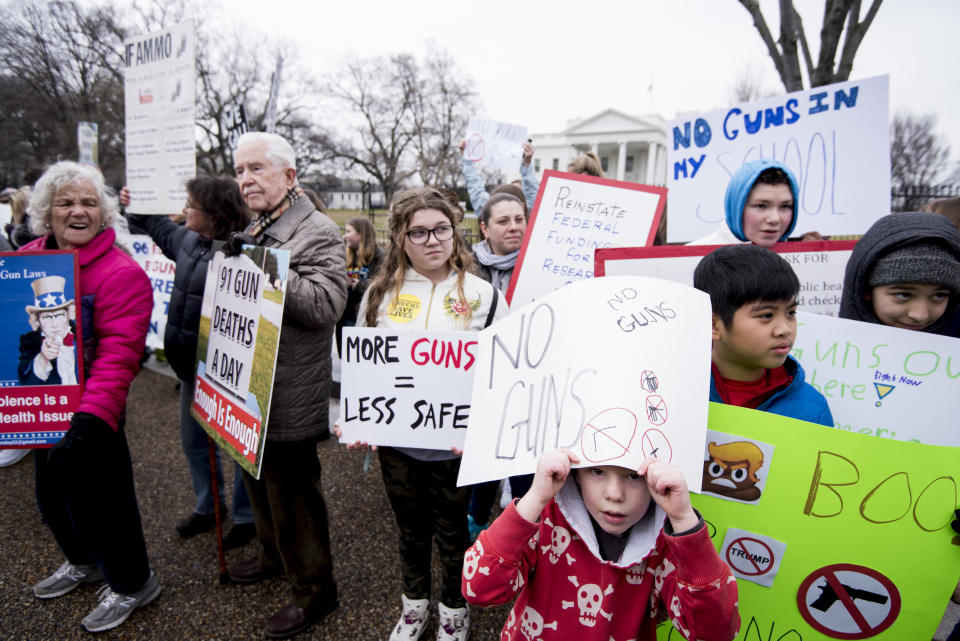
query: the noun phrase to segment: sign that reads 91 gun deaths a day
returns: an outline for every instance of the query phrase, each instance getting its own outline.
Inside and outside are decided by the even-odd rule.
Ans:
[[[838,313],[845,270],[856,241],[814,241],[810,242],[777,243],[771,248],[789,263],[800,281],[800,289],[797,299],[799,309],[812,313],[834,316]],[[691,246],[633,247],[603,249],[596,251],[595,264],[596,276],[627,275],[637,275],[672,280],[689,285],[693,284],[694,271],[704,256],[715,250],[717,246],[695,245]]]
[[[545,170],[507,295],[511,307],[522,306],[551,291],[570,283],[593,277],[594,251],[600,248],[646,245],[652,245],[666,199],[666,189],[590,176]]]
[[[289,257],[289,251],[245,245],[242,255],[228,258],[218,251],[209,263],[201,314],[196,384],[191,412],[208,434],[252,475],[258,479],[264,449],[282,317]]]
[[[695,289],[669,281],[639,277],[621,276],[585,280],[556,290],[519,309],[479,333],[478,364],[473,384],[472,407],[458,482],[462,485],[533,472],[541,453],[563,447],[576,451],[584,466],[612,464],[634,467],[651,455],[680,466],[693,490],[699,489],[709,390],[711,337],[709,296]]]
[[[196,175],[195,146],[195,34],[193,22],[189,20],[162,30],[135,36],[124,40],[126,178],[131,198],[130,211],[145,214],[164,214],[180,210],[186,197],[185,182]]]
[[[452,445],[462,449],[471,408],[471,392],[477,359],[477,334],[473,332],[434,332],[411,330],[400,331],[377,328],[344,328],[342,339],[340,422],[343,443],[366,442],[371,444],[448,450]]]
[[[715,444],[703,456],[703,488],[715,490],[691,498],[694,507],[704,516],[714,545],[737,576],[741,625],[736,641],[824,641],[830,639],[870,639],[896,641],[932,638],[957,580],[957,538],[950,525],[957,507],[956,449],[866,437],[760,411],[710,403],[707,444]],[[682,638],[668,621],[657,628],[660,641]],[[737,500],[737,495],[750,489],[755,501]]]
[[[890,210],[889,96],[887,75],[862,80],[839,83],[774,97],[698,115],[680,117],[668,124],[668,184],[671,202],[667,228],[668,242],[688,242],[710,234],[724,223],[724,195],[731,176],[745,163],[763,158],[777,160],[789,167],[798,181],[799,193],[797,233],[816,230],[824,234],[862,234],[877,218]]]
[[[793,354],[804,367],[807,380],[826,397],[836,426],[847,431],[891,439],[908,440],[937,445],[960,446],[960,430],[956,429],[957,398],[960,394],[960,339],[851,320],[801,313],[798,317],[797,338],[793,346]]]

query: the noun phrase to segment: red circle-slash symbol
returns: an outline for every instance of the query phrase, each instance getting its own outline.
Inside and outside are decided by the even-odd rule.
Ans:
[[[645,409],[648,421],[654,425],[662,425],[666,422],[668,414],[665,401],[660,395],[650,395],[646,397],[645,405]]]
[[[731,542],[727,549],[726,556],[727,562],[732,569],[745,576],[760,576],[766,574],[774,565],[775,559],[773,551],[764,541],[750,537],[741,537]]]
[[[634,413],[624,408],[610,408],[599,413],[587,422],[581,432],[581,451],[585,459],[593,463],[608,461],[620,458],[628,453],[636,432],[637,419]]]
[[[478,133],[474,133],[466,142],[464,150],[464,157],[471,161],[476,162],[484,158],[485,150],[485,144],[482,136]]]
[[[641,388],[648,392],[656,392],[660,386],[659,380],[655,373],[649,370],[645,370],[641,373],[640,382]]]
[[[641,440],[641,448],[645,457],[654,456],[662,461],[668,462],[672,462],[672,447],[669,441],[661,430],[654,428],[650,428],[645,431]]]
[[[890,579],[876,570],[859,565],[840,563],[826,566],[814,571],[802,582],[797,594],[798,609],[806,622],[816,630],[832,638],[857,640],[870,638],[889,628],[900,614],[901,598],[898,590]]]

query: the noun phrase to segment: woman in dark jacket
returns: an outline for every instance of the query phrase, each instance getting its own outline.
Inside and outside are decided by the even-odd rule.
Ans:
[[[129,215],[129,219],[146,230],[167,257],[176,261],[174,287],[169,304],[164,340],[165,355],[180,381],[180,417],[181,441],[187,460],[197,504],[192,513],[176,525],[181,536],[190,537],[214,528],[214,499],[211,480],[207,435],[190,413],[195,384],[198,331],[208,263],[212,255],[212,240],[225,240],[231,232],[244,230],[251,217],[235,181],[225,177],[203,176],[187,181],[187,201],[183,210],[186,220],[183,226],[175,224],[165,216]],[[252,539],[255,534],[252,511],[242,478],[240,467],[236,465],[233,502],[233,526],[224,539],[226,548],[240,547]],[[218,459],[217,464],[218,488],[223,488],[222,474]]]
[[[344,238],[346,246],[346,260],[348,279],[347,302],[343,313],[336,326],[337,349],[339,353],[342,330],[344,326],[351,327],[356,325],[358,308],[369,283],[373,281],[384,259],[385,250],[377,244],[376,231],[371,221],[365,218],[358,217],[350,220],[345,226]]]

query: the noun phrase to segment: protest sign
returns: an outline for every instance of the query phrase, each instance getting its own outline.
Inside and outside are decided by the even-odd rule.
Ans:
[[[372,444],[448,450],[452,445],[462,449],[471,405],[471,392],[477,356],[477,334],[473,332],[436,332],[417,330],[400,331],[375,328],[345,328],[342,335],[341,410],[342,443],[366,442]]]
[[[601,248],[646,245],[652,245],[667,196],[664,188],[550,170],[545,170],[506,297],[512,307],[522,306],[542,295],[570,283],[593,277],[594,250]]]
[[[807,380],[827,398],[836,426],[847,431],[896,440],[908,440],[937,445],[960,446],[960,434],[948,418],[955,416],[960,388],[960,339],[851,320],[800,313],[798,317],[798,333],[792,352],[805,369]]]
[[[474,377],[471,413],[458,480],[461,485],[533,472],[541,453],[559,448],[573,448],[585,465],[610,464],[635,467],[650,454],[678,465],[698,489],[710,374],[710,305],[708,295],[675,282],[632,276],[588,279],[546,294],[479,333],[477,372]]]
[[[0,316],[0,448],[40,448],[53,446],[63,436],[80,401],[84,380],[82,364],[82,328],[80,323],[79,268],[74,251],[45,251],[41,252],[0,252],[0,300],[6,313]]]
[[[98,123],[79,121],[77,127],[78,151],[78,162],[85,165],[98,166]]]
[[[249,473],[258,479],[265,445],[289,262],[289,251],[245,245],[242,255],[228,258],[218,251],[209,263],[201,313],[198,344],[196,384],[191,412],[205,431]]]
[[[229,151],[235,149],[241,135],[250,131],[243,104],[225,106],[220,122],[220,128],[223,135],[225,144]]]
[[[668,187],[670,191],[670,215],[667,222],[668,242],[687,242],[712,234],[724,221],[724,196],[730,177],[745,163],[763,158],[784,162],[796,176],[799,192],[797,234],[815,230],[823,234],[862,234],[879,217],[890,211],[889,94],[887,76],[833,84],[751,102],[699,115],[681,116],[668,124]]]
[[[800,292],[797,300],[799,309],[813,313],[834,316],[838,313],[845,270],[856,241],[813,241],[803,242],[779,243],[770,248],[790,263],[800,282]],[[702,246],[693,246],[627,247],[596,250],[594,270],[597,276],[622,275],[636,275],[672,280],[692,286],[695,268],[703,256],[715,250],[717,246]]]
[[[519,171],[522,160],[523,150],[522,145],[528,138],[527,127],[474,117],[470,119],[464,139],[465,143],[463,157],[480,165],[515,174]]]
[[[164,336],[168,313],[169,302],[173,291],[175,272],[175,262],[166,257],[160,248],[149,235],[129,235],[130,245],[133,249],[133,257],[149,276],[153,292],[154,305],[146,341],[147,346],[154,349],[164,349]]]
[[[195,148],[195,37],[193,21],[186,21],[171,27],[147,34],[141,34],[124,40],[126,168],[126,177],[131,199],[128,211],[145,214],[167,214],[180,211],[186,198],[185,182],[196,175]]]
[[[692,496],[693,505],[704,515],[714,544],[737,576],[741,625],[737,640],[912,639],[932,639],[957,578],[957,547],[950,544],[953,532],[949,525],[957,506],[956,449],[866,437],[758,411],[710,403],[708,442],[729,444],[734,458],[750,447],[768,447],[775,452],[741,475],[738,490],[745,490],[752,484],[751,475],[766,481],[756,504],[722,499],[720,494]],[[703,453],[703,490],[710,488],[716,468],[743,469],[743,461],[726,460],[727,452]],[[681,639],[668,621],[658,629],[658,639]]]

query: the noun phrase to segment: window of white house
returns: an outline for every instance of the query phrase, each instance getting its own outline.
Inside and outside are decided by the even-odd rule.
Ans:
[[[553,158],[552,161],[552,169],[554,170],[558,170],[559,168],[559,159],[557,158]]]
[[[625,165],[625,172],[633,172],[634,168],[634,156],[626,156]]]
[[[540,170],[540,160],[541,159],[538,158],[534,159],[534,168],[535,172],[539,172]]]
[[[607,172],[608,170],[609,163],[609,159],[607,156],[603,156],[602,158],[601,156],[601,165],[603,172]]]

